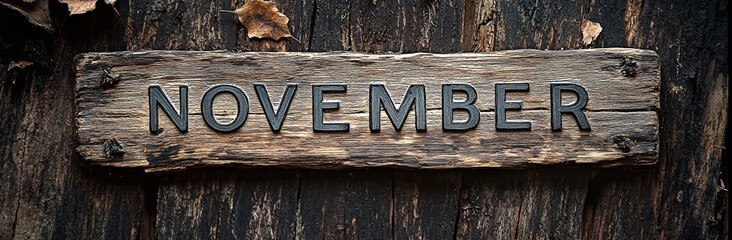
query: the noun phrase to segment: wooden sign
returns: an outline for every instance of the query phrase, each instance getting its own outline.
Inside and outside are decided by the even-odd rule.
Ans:
[[[393,166],[415,168],[518,168],[547,165],[575,165],[606,166],[654,164],[658,157],[658,119],[660,71],[657,54],[648,50],[613,48],[603,49],[556,51],[520,50],[485,53],[376,55],[345,52],[315,53],[255,53],[156,51],[89,53],[77,56],[78,150],[88,165],[145,169],[150,172],[175,170],[201,166],[282,166],[314,168]]]

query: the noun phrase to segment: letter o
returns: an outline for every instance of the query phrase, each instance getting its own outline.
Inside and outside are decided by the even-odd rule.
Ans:
[[[238,129],[245,123],[249,110],[249,104],[247,96],[242,89],[236,86],[225,84],[212,87],[205,92],[201,101],[201,110],[205,123],[214,130],[222,132],[230,132]],[[215,119],[213,111],[213,100],[215,96],[224,92],[229,92],[234,96],[237,102],[238,108],[237,114],[235,118],[231,123],[225,124],[221,124]]]

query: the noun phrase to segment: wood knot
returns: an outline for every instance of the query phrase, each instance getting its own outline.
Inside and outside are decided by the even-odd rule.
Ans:
[[[613,140],[616,145],[618,149],[622,150],[624,152],[629,152],[634,145],[635,145],[636,141],[626,136],[620,135],[613,137]]]
[[[620,64],[621,72],[622,75],[626,77],[635,77],[637,74],[637,63],[633,61],[630,59],[623,59]]]
[[[120,82],[120,77],[114,74],[113,73],[109,67],[103,67],[101,76],[100,85],[105,88],[113,87],[114,86]]]
[[[113,138],[105,141],[103,145],[103,151],[105,156],[103,157],[107,158],[118,157],[124,155],[125,151],[123,147],[119,141],[115,138]]]

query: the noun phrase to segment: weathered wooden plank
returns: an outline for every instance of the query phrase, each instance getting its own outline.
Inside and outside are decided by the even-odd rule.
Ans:
[[[157,51],[145,52],[93,53],[81,56],[78,66],[78,122],[80,142],[79,151],[91,165],[145,168],[149,171],[162,171],[207,165],[333,167],[340,166],[395,166],[427,168],[474,167],[521,167],[552,164],[589,164],[606,166],[653,163],[656,158],[658,68],[652,51],[625,49],[604,49],[575,51],[544,51],[526,50],[481,54],[453,54],[373,55],[349,53],[308,54],[304,53],[232,53]],[[396,102],[411,83],[424,83],[426,87],[427,132],[414,132],[414,116],[407,117],[405,130],[397,133],[388,123],[388,116],[381,114],[382,131],[376,134],[368,129],[368,86],[370,82],[385,83]],[[228,135],[211,129],[203,121],[196,97],[212,86],[222,83],[235,84],[249,92],[249,115],[243,127]],[[477,129],[461,132],[441,131],[441,83],[467,83],[475,87],[479,96],[476,104],[482,111]],[[564,114],[564,131],[552,132],[549,127],[549,86],[550,82],[570,82],[584,85],[591,99],[585,111],[593,131],[579,131],[570,115]],[[160,84],[168,93],[174,106],[179,106],[175,92],[179,84],[187,84],[189,93],[189,133],[180,133],[168,118],[161,117],[160,127],[166,130],[160,134],[150,134],[148,125],[147,88],[148,84]],[[325,133],[312,131],[312,84],[343,82],[348,83],[348,92],[325,97],[342,100],[339,114],[326,114],[326,121],[348,121],[351,127],[349,133]],[[530,82],[532,91],[522,93],[509,93],[509,100],[523,100],[525,110],[509,114],[510,118],[531,120],[532,131],[495,131],[493,116],[494,83],[507,82]],[[269,85],[270,98],[276,103],[287,82],[300,84],[280,133],[272,133],[251,85],[256,82]],[[218,120],[233,119],[237,113],[236,100],[219,98],[216,103]],[[111,157],[104,153],[104,142],[113,138],[119,140],[126,151],[123,155]],[[112,87],[100,86],[100,78],[104,68],[119,76],[120,82]],[[623,76],[619,64],[632,58],[638,66],[634,77]],[[625,137],[636,144],[630,149],[620,148],[616,141]],[[315,156],[316,160],[302,161]]]
[[[656,50],[661,57],[663,74],[660,146],[664,149],[658,164],[652,167],[632,169],[623,168],[594,170],[600,173],[589,183],[582,236],[587,239],[608,238],[690,238],[727,239],[727,169],[725,144],[728,95],[728,18],[726,1],[570,1],[484,1],[463,1],[464,13],[474,10],[473,6],[487,3],[501,6],[484,11],[489,15],[481,19],[463,16],[463,26],[471,24],[480,29],[490,28],[494,30],[471,35],[463,29],[463,45],[471,40],[497,43],[484,51],[517,48],[558,49],[578,48],[581,37],[579,24],[584,18],[601,24],[604,29],[595,47],[624,46]],[[179,49],[194,50],[227,49],[233,51],[267,50],[271,41],[244,38],[246,30],[230,16],[218,16],[216,9],[232,9],[243,4],[243,0],[217,2],[201,1],[119,1],[114,5],[119,15],[110,6],[102,5],[92,12],[67,18],[65,4],[51,4],[51,10],[60,25],[55,34],[36,33],[21,15],[0,7],[0,32],[6,33],[0,41],[1,112],[2,192],[11,198],[0,198],[0,238],[68,238],[137,237],[140,229],[128,223],[137,221],[142,195],[137,184],[127,182],[123,184],[97,177],[90,178],[75,162],[77,158],[69,146],[74,145],[73,115],[64,110],[73,106],[73,84],[66,72],[73,56],[59,46],[80,52],[130,49]],[[381,46],[403,46],[389,51],[444,51],[450,48],[435,42],[431,33],[454,33],[460,39],[459,29],[439,25],[441,18],[454,19],[448,12],[453,1],[417,1],[412,11],[419,16],[408,15],[395,20],[408,23],[402,35],[369,38],[354,49],[379,51]],[[518,173],[516,185],[506,187],[493,183],[504,178],[505,171],[476,170],[471,173],[485,178],[466,178],[479,194],[489,194],[499,188],[516,191],[527,186],[551,195],[555,189],[525,184],[532,175],[542,176],[543,181],[550,182],[560,173],[537,169]],[[330,15],[349,18],[348,10],[333,14],[323,11],[325,5],[336,1],[318,1],[316,12],[313,0],[295,1],[293,11],[285,7],[291,1],[275,0],[283,13],[290,17],[294,37],[298,28],[316,28],[306,20],[296,25],[295,20],[317,18]],[[347,39],[358,34],[379,36],[394,29],[388,28],[365,28],[362,33],[343,31],[342,36],[323,30],[311,37],[313,43],[342,38],[346,49],[357,42]],[[7,62],[26,57],[35,62],[30,72],[7,71]],[[506,203],[525,196],[512,195],[516,197],[497,198],[481,206],[495,209],[486,212],[508,212]],[[502,218],[474,214],[472,219],[505,227],[523,219]],[[546,230],[570,228],[568,238],[578,238],[575,226],[567,227],[562,219],[537,223]],[[270,180],[244,181],[223,176],[211,176],[202,182],[229,181],[233,185],[268,184]],[[565,212],[561,205],[543,205],[546,216],[576,216]],[[287,40],[288,50],[325,51],[321,48],[306,48],[305,37],[301,37],[303,44]],[[160,192],[188,191],[186,184],[176,184],[177,179],[162,187]],[[462,238],[497,238],[497,232],[470,231],[476,235],[458,235]],[[44,62],[49,56],[53,63],[64,63],[49,78]],[[161,197],[160,204],[185,207],[190,202]],[[341,173],[334,171],[328,173],[310,174],[304,181],[320,182],[330,174]],[[398,8],[374,13],[379,17],[404,11]],[[339,7],[359,11],[350,1],[341,1]],[[424,200],[436,202],[453,196],[439,195]],[[514,207],[518,209],[543,202],[528,201]],[[588,181],[582,175],[561,182]],[[212,201],[200,207],[219,209]],[[363,25],[368,22],[352,21],[343,25]],[[427,171],[414,171],[418,175],[430,176]],[[584,196],[580,189],[569,194]],[[341,194],[334,190],[327,198]],[[354,205],[368,203],[354,199]],[[229,227],[242,227],[233,221]],[[520,236],[539,236],[521,232]],[[168,223],[159,221],[158,229]],[[435,229],[424,224],[421,229]],[[273,208],[288,207],[281,203]],[[408,47],[419,44],[419,50]],[[459,221],[458,227],[470,221]],[[154,231],[155,223],[147,226]],[[153,183],[144,180],[145,187]],[[273,170],[281,174],[287,170]]]

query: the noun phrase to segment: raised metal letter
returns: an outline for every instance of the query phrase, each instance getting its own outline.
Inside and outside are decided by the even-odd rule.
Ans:
[[[149,99],[149,112],[150,116],[149,127],[151,133],[160,133],[158,126],[159,121],[158,116],[158,105],[160,105],[166,114],[180,131],[187,132],[188,130],[187,126],[188,122],[188,106],[187,95],[188,85],[179,85],[180,99],[180,113],[177,112],[165,93],[164,92],[159,85],[149,85],[148,91]]]
[[[477,97],[476,91],[471,85],[465,84],[442,84],[442,122],[443,130],[468,130],[476,127],[479,122],[480,116],[479,109],[473,105]],[[453,122],[453,111],[456,109],[466,110],[469,114],[468,119],[464,122],[459,122],[457,123]],[[467,99],[463,102],[454,102],[453,94],[456,90],[467,94]]]
[[[313,130],[316,131],[339,132],[339,131],[346,132],[350,130],[350,123],[323,123],[323,110],[333,110],[339,108],[339,101],[323,101],[323,92],[345,92],[347,88],[346,84],[332,84],[330,85],[312,85],[312,91],[313,97],[312,101],[313,113]]]
[[[529,83],[495,83],[495,126],[496,130],[531,130],[531,122],[527,121],[507,121],[506,110],[520,110],[522,107],[522,101],[506,101],[506,91],[529,91]]]
[[[288,84],[286,89],[279,104],[277,112],[275,113],[271,102],[268,93],[264,84],[254,84],[254,87],[261,105],[263,109],[271,129],[274,132],[279,132],[293,98],[294,95],[297,88],[297,84]]]
[[[561,113],[572,113],[577,122],[581,131],[590,131],[591,129],[588,121],[585,115],[581,110],[588,102],[588,95],[586,90],[581,86],[577,84],[567,83],[550,83],[551,94],[551,123],[553,131],[562,131],[562,124]],[[575,93],[577,97],[577,101],[569,105],[562,105],[561,100],[561,91],[571,91]]]
[[[369,109],[369,127],[372,132],[380,132],[380,115],[381,111],[380,107],[383,103],[384,108],[396,131],[401,131],[402,128],[412,105],[415,104],[415,123],[417,131],[426,131],[426,113],[425,86],[422,84],[414,84],[410,85],[398,108],[396,108],[388,92],[383,84],[370,84]]]
[[[212,87],[205,92],[201,101],[201,109],[204,120],[208,126],[217,131],[226,132],[230,132],[235,130],[242,126],[246,121],[249,110],[249,106],[248,99],[242,89],[232,85],[224,84]],[[229,92],[235,97],[238,107],[237,115],[233,121],[227,124],[220,124],[215,118],[212,105],[215,96],[223,92]]]

